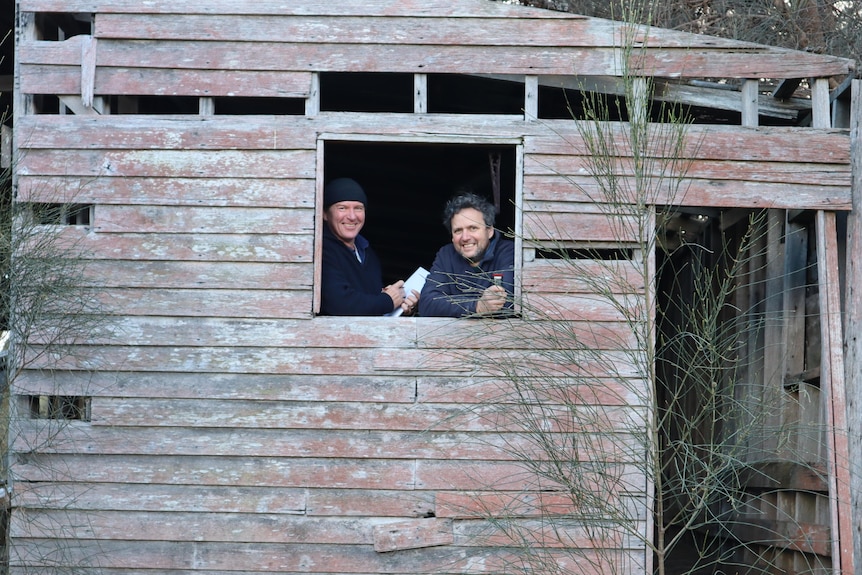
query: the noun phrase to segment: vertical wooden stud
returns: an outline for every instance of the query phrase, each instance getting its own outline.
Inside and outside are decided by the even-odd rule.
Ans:
[[[857,459],[862,450],[862,262],[858,256],[862,251],[862,80],[856,79],[851,84],[850,153],[852,169],[851,193],[852,197],[852,209],[848,217],[845,307],[845,333],[844,337],[845,357],[846,412],[848,437],[848,452],[858,455],[850,469],[852,505],[850,511],[853,517],[862,517],[862,463]],[[862,525],[857,521],[852,533],[853,560],[856,567],[862,566]],[[853,573],[853,565],[847,567],[846,573]]]
[[[751,127],[755,127],[759,125],[759,107],[758,103],[759,89],[759,82],[755,79],[749,79],[744,81],[741,92],[742,100],[742,116],[741,121],[743,126]]]
[[[309,91],[309,94],[305,101],[305,116],[315,116],[319,114],[320,110],[320,82],[319,73],[312,73]]]
[[[532,75],[525,76],[525,92],[524,115],[525,120],[533,120],[538,118],[538,93],[539,89],[538,76]]]
[[[816,78],[812,84],[812,94],[811,98],[812,104],[812,127],[819,128],[831,128],[830,97],[828,80],[824,78]]]
[[[427,113],[428,109],[427,94],[427,74],[414,74],[414,113],[419,114]]]

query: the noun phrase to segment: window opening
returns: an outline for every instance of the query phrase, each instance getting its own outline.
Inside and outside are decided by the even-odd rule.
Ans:
[[[305,115],[305,99],[299,98],[240,97],[239,97],[214,97],[215,115]]]
[[[93,206],[85,204],[38,203],[25,204],[26,205],[34,222],[40,225],[61,225],[84,226],[91,224]]]
[[[428,113],[484,114],[496,114],[523,115],[525,88],[523,81],[502,80],[475,76],[451,74],[433,74],[428,76]]]
[[[365,112],[377,112],[412,113],[414,108],[413,90],[414,86],[413,74],[395,73],[347,72],[349,73],[320,73],[320,111]]]
[[[40,40],[49,41],[62,41],[77,35],[88,35],[92,33],[92,29],[93,15],[88,13],[37,13],[35,17],[35,25],[37,32],[37,36]]]
[[[45,395],[28,396],[29,412],[32,419],[74,420],[83,421],[90,421],[91,397],[75,396]]]
[[[430,269],[436,252],[452,239],[442,223],[443,204],[461,187],[468,187],[493,202],[493,177],[488,158],[499,154],[500,190],[500,210],[495,223],[498,233],[511,234],[515,227],[515,197],[516,149],[514,145],[398,143],[327,141],[324,145],[324,181],[340,177],[352,177],[363,186],[368,196],[367,219],[362,233],[372,244],[382,263],[385,284],[408,277],[419,266]]]

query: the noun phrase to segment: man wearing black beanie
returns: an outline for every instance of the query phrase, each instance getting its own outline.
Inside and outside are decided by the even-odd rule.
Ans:
[[[414,292],[405,298],[402,280],[383,288],[382,283],[382,270],[379,260],[368,242],[360,233],[365,221],[366,209],[368,202],[365,192],[355,180],[348,178],[338,178],[328,183],[324,189],[323,218],[326,223],[323,230],[323,253],[321,299],[321,315],[384,315],[400,307],[405,314],[413,314],[418,300],[418,294]]]

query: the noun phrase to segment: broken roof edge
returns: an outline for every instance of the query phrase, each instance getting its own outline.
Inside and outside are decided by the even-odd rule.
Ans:
[[[353,44],[358,47],[373,44],[402,49],[409,45],[450,52],[457,47],[484,50],[482,70],[457,70],[463,72],[595,75],[623,76],[630,71],[638,75],[680,79],[693,78],[783,79],[845,76],[855,73],[856,62],[847,58],[611,20],[501,2],[497,0],[425,0],[418,2],[399,0],[341,0],[331,3],[314,0],[259,0],[253,3],[241,3],[234,0],[214,0],[204,3],[193,0],[80,0],[18,0],[21,12],[53,12],[97,14],[119,14],[230,16],[251,16],[345,18],[368,17],[390,22],[385,28],[373,27],[373,35],[357,23],[348,34],[327,35],[327,42]],[[440,60],[457,59],[462,55],[442,53],[427,61],[420,57],[414,70],[430,73],[452,71],[452,65]],[[427,18],[427,32],[406,36],[398,18]],[[480,33],[472,23],[456,24],[461,19],[483,20],[494,25],[489,33]],[[398,59],[408,59],[392,71],[407,71],[413,55],[397,53]],[[261,42],[282,42],[284,38],[257,38]],[[435,19],[439,22],[440,33],[434,34]],[[468,62],[476,60],[472,54],[462,56]],[[209,41],[233,39],[211,37]],[[531,20],[527,28],[522,20]],[[105,39],[103,31],[95,35]]]

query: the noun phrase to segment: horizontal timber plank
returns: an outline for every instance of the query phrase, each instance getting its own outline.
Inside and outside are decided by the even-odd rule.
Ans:
[[[549,286],[549,293],[534,291],[524,294],[520,303],[522,312],[527,318],[541,320],[557,320],[581,322],[622,322],[639,320],[647,314],[646,303],[642,297],[633,295],[618,295],[611,297],[603,295],[571,295],[563,293],[557,287]],[[611,349],[618,349],[623,340],[612,340],[609,344]]]
[[[354,545],[367,545],[372,543],[372,529],[380,520],[354,518],[316,517],[248,512],[240,513],[191,513],[170,511],[154,512],[110,511],[31,510],[18,521],[11,521],[10,532],[12,537],[51,538],[56,536],[57,525],[64,525],[63,537],[79,540],[120,541],[157,541],[180,542],[196,541],[242,543],[268,543]]]
[[[564,492],[538,491],[520,493],[502,492],[471,492],[467,491],[451,492],[436,492],[436,516],[457,519],[479,519],[493,517],[544,517],[549,518],[555,515],[571,515],[580,504],[577,500],[578,494],[568,495]],[[638,496],[621,501],[626,505],[625,509],[631,519],[641,521],[646,520],[646,509]]]
[[[527,156],[588,156],[596,151],[586,146],[583,135],[594,127],[590,121],[544,119],[526,123],[521,116],[489,115],[374,113],[323,113],[313,117],[295,116],[90,116],[24,116],[20,124],[23,147],[46,148],[129,148],[134,149],[187,147],[193,149],[279,149],[314,148],[315,132],[402,136],[409,135],[417,137],[446,136],[477,137],[522,138]],[[759,127],[691,125],[686,128],[685,156],[707,160],[795,163],[849,164],[849,136],[846,130],[831,130],[801,127]],[[607,130],[613,141],[613,149],[619,156],[631,156],[631,148],[627,141],[628,122],[609,123]],[[651,123],[651,129],[658,132],[667,131],[668,126]],[[657,146],[657,154],[668,156],[663,146]],[[74,130],[61,130],[57,127],[74,127]]]
[[[543,322],[537,313],[529,312],[529,319],[525,321],[519,320],[500,322],[486,322],[475,325],[462,323],[451,326],[453,331],[442,331],[437,323],[428,324],[431,318],[419,318],[416,323],[419,334],[417,338],[417,348],[430,348],[458,347],[462,349],[518,349],[526,347],[533,349],[552,349],[560,347],[571,347],[586,346],[594,349],[609,350],[632,349],[635,345],[634,335],[630,326],[620,322],[593,322],[589,321]],[[548,298],[555,301],[553,295]]]
[[[652,179],[647,181],[652,189],[658,189],[662,177],[671,182],[673,177],[681,176],[687,179],[716,180],[737,180],[782,183],[790,185],[797,183],[837,186],[849,186],[850,169],[848,164],[834,164],[807,162],[760,162],[744,160],[732,160],[728,161],[695,159],[681,172],[668,172],[666,166],[659,164],[646,163],[641,172],[641,177]],[[525,174],[533,175],[577,177],[578,175],[591,174],[595,164],[586,156],[564,156],[528,155],[525,160]],[[633,177],[635,173],[630,159],[622,158],[613,164],[613,176],[626,176]],[[605,172],[600,172],[598,177],[605,178]]]
[[[750,181],[737,179],[703,179],[687,178],[681,181],[670,180],[650,182],[650,188],[641,196],[646,202],[661,205],[702,207],[814,209],[837,210],[848,210],[851,206],[849,187],[843,185],[831,184],[821,184],[816,182],[792,184],[777,182]],[[526,206],[537,208],[544,205],[561,205],[568,202],[577,203],[579,210],[598,212],[600,207],[589,202],[600,202],[612,205],[611,200],[597,180],[588,175],[526,175],[523,190]],[[634,183],[630,178],[619,178],[614,181],[625,189],[633,189]]]
[[[485,432],[494,434],[521,432],[524,428],[523,418],[540,417],[524,406],[502,408],[498,406],[475,404],[466,407],[454,404],[344,403],[292,402],[154,399],[96,397],[92,399],[90,427],[167,427],[184,429],[194,444],[201,435],[199,448],[211,441],[214,449],[222,448],[217,435],[208,439],[207,433],[214,429],[257,430],[261,429],[306,430],[297,439],[298,444],[309,443],[321,454],[342,457],[350,453],[348,444],[345,455],[336,448],[341,441],[325,431],[341,430],[391,432],[402,431],[424,432],[457,451],[454,444],[466,438],[436,436],[444,432]],[[611,432],[616,430],[625,431],[630,422],[640,419],[636,409],[628,406],[600,406],[581,403],[564,408],[547,404],[546,431],[549,435],[575,430],[586,433],[592,430]],[[308,456],[316,451],[290,446],[271,448],[287,450],[286,456]],[[34,434],[56,432],[55,427],[34,424]],[[478,440],[488,446],[491,459],[495,437]],[[383,434],[378,440],[381,447],[396,439]],[[410,457],[410,451],[403,452],[394,444],[395,457]],[[79,427],[69,426],[68,433],[74,434]],[[423,439],[405,436],[404,442]],[[324,447],[327,440],[332,441],[332,447]],[[422,452],[421,447],[415,447],[417,454]],[[262,449],[253,445],[248,449]],[[61,445],[61,449],[75,448]],[[176,449],[190,449],[183,445]]]
[[[706,160],[741,160],[761,162],[818,163],[848,164],[850,159],[848,144],[850,136],[846,130],[785,126],[765,126],[757,127],[689,124],[685,126],[651,123],[646,128],[653,141],[639,153],[647,157],[675,157],[681,155],[675,152],[677,139],[682,141],[681,156]],[[525,152],[531,155],[566,155],[587,156],[607,148],[622,156],[632,156],[630,124],[626,122],[611,122],[601,125],[601,135],[611,143],[607,147],[588,146],[585,137],[597,138],[595,123],[590,121],[554,120],[540,120],[543,130],[534,130],[525,141]]]
[[[528,212],[523,214],[524,238],[537,241],[566,241],[595,242],[635,243],[640,235],[637,228],[637,220],[631,217],[623,216],[609,216],[604,214],[568,212]]]
[[[221,178],[217,174],[212,177],[190,178],[132,177],[98,177],[32,176],[22,175],[19,179],[19,201],[29,201],[55,203],[66,203],[138,205],[235,207],[314,208],[315,184],[314,179],[270,178],[263,175],[258,178]]]
[[[109,150],[29,149],[19,160],[18,171],[23,175],[96,178],[105,176],[122,177],[169,177],[192,178],[197,177],[246,178],[253,179],[254,174],[264,174],[268,178],[289,178],[311,179],[315,178],[315,150],[193,150],[160,149],[156,150]]]
[[[148,14],[101,14],[96,18],[94,36],[99,39],[120,39],[198,41],[260,42],[318,44],[415,44],[419,38],[427,46],[467,45],[488,46],[547,46],[612,47],[618,25],[608,20],[584,18],[530,18],[528,13],[517,19],[488,18],[485,14],[459,17],[401,14],[396,17],[390,13],[376,17],[372,15],[337,15],[315,16],[267,14]],[[726,47],[733,44],[725,41]]]
[[[470,349],[459,349],[419,350],[406,348],[402,349],[381,349],[373,358],[373,368],[382,372],[400,371],[418,374],[440,373],[467,374],[474,376],[499,376],[516,369],[520,377],[587,377],[602,378],[606,377],[629,378],[642,376],[630,353],[625,350],[544,349],[528,350],[488,350],[481,355]]]
[[[169,314],[178,317],[214,317],[270,319],[312,319],[312,293],[306,284],[302,289],[290,290],[282,285],[270,290],[241,288],[235,289],[177,288],[157,288],[150,286],[138,288],[100,288],[95,295],[104,313],[125,316],[164,316]]]
[[[211,429],[185,427],[134,427],[139,421],[124,422],[112,428],[105,425],[107,419],[102,419],[90,429],[71,425],[58,432],[47,428],[39,429],[39,424],[24,425],[11,450],[22,454],[34,448],[45,454],[96,454],[135,457],[139,455],[234,457],[291,457],[298,458],[326,456],[330,458],[406,460],[427,459],[523,461],[528,455],[538,461],[549,458],[549,454],[538,449],[533,439],[503,430],[480,432],[473,430],[446,431],[457,422],[438,425],[428,422],[429,431],[419,429],[411,432],[352,429],[347,424],[330,426],[325,430],[310,429],[288,430],[277,421],[269,428],[250,428],[239,422],[235,428],[226,427],[229,421]],[[612,436],[612,430],[596,432],[603,435],[584,439],[579,455],[595,461],[614,460],[632,460],[642,457],[643,447],[626,435]],[[566,437],[553,438],[550,433],[542,439],[553,442],[561,451],[565,447]],[[370,421],[368,427],[380,427],[379,421]],[[345,410],[331,409],[334,417]]]
[[[311,263],[298,263],[183,261],[85,260],[83,264],[84,283],[89,281],[92,286],[113,298],[112,288],[181,289],[185,288],[238,290],[270,290],[311,289],[313,269]],[[211,315],[220,316],[220,309],[210,306]]]
[[[136,68],[98,67],[95,72],[94,90],[97,95],[220,97],[306,98],[311,95],[311,73],[298,72],[199,70],[155,68]],[[45,63],[21,65],[19,74],[22,93],[28,94],[81,95],[81,67],[73,65],[56,66]]]
[[[579,259],[568,255],[552,243],[548,249],[551,255],[558,254],[559,258],[540,258],[524,263],[521,276],[522,286],[525,292],[577,294],[595,294],[599,293],[622,294],[642,294],[645,286],[645,271],[642,263],[631,260],[611,260],[589,259],[590,247],[583,250],[586,257]]]
[[[480,490],[500,492],[520,492],[540,489],[552,491],[561,487],[552,481],[539,477],[528,469],[529,465],[525,463],[488,462],[475,461],[471,463],[421,460],[416,463],[416,487],[421,489],[450,490]],[[642,494],[646,486],[645,476],[642,469],[644,463],[631,465],[610,463],[598,466],[591,471],[584,470],[579,476],[571,476],[580,488],[597,490],[604,493],[627,493]]]
[[[18,543],[19,554],[13,562],[12,569],[19,568],[16,574],[32,573],[32,569],[45,565],[48,556],[60,556],[69,561],[81,575],[119,575],[125,569],[152,569],[164,575],[172,570],[187,570],[193,563],[195,573],[207,575],[226,575],[230,573],[310,573],[309,563],[313,564],[314,573],[349,574],[365,575],[375,573],[437,573],[443,564],[451,573],[470,573],[478,563],[492,572],[500,572],[519,557],[497,549],[444,546],[415,550],[404,553],[378,553],[369,545],[298,544],[274,543],[107,541],[53,539],[21,539]],[[601,571],[581,566],[576,571],[585,575],[600,575]],[[556,559],[571,568],[578,567],[561,557]],[[588,561],[595,562],[598,557],[592,556]],[[91,565],[91,571],[81,568]]]
[[[416,323],[407,319],[362,317],[358,318],[320,317],[313,321],[299,320],[204,318],[145,317],[127,317],[115,319],[103,328],[105,335],[93,337],[92,343],[110,344],[122,341],[126,345],[220,346],[320,348],[325,352],[326,348],[359,348],[400,347],[416,339]]]
[[[143,317],[131,316],[114,317],[97,329],[87,341],[92,344],[110,345],[121,341],[125,345],[220,346],[330,348],[402,347],[406,341],[415,342],[415,347],[432,349],[450,347],[477,349],[519,349],[526,346],[535,349],[553,349],[559,347],[575,347],[580,344],[599,349],[616,350],[633,348],[631,326],[617,322],[558,322],[539,323],[535,321],[487,322],[476,324],[455,323],[452,328],[460,330],[458,337],[440,330],[440,323],[425,321],[432,318],[407,319],[363,317],[359,318],[317,317],[313,321],[254,318],[207,318]]]
[[[337,488],[411,490],[415,488],[413,464],[408,460],[374,460],[311,458],[231,457],[139,455],[135,457],[108,455],[53,455],[39,454],[17,466],[19,480],[36,482],[47,481],[98,483],[156,484],[210,486],[286,487],[295,488]]]
[[[15,489],[16,505],[30,509],[67,509],[129,511],[166,511],[205,513],[248,513],[253,511],[268,514],[305,514],[310,491],[302,489],[244,486],[210,486],[147,484],[136,484],[132,489],[127,483],[51,483],[45,484],[20,482]]]
[[[372,349],[333,349],[325,354],[316,349],[260,347],[256,348],[224,347],[163,347],[119,346],[90,346],[64,358],[54,359],[38,354],[41,350],[35,346],[28,350],[27,360],[32,362],[31,367],[35,369],[48,368],[78,370],[108,369],[114,371],[220,373],[332,375],[349,375],[357,372],[357,366],[364,366],[363,373],[372,373],[377,370],[411,372],[416,370],[416,364],[408,361],[394,367],[389,357],[388,351],[416,359],[415,354],[408,354],[409,349],[386,348],[378,350]],[[465,364],[450,365],[447,369],[469,369]],[[434,361],[434,371],[446,371],[445,367]],[[426,354],[429,361],[433,361],[432,354]]]
[[[534,378],[503,378],[494,379],[469,377],[457,378],[418,377],[416,402],[424,403],[498,404],[505,403],[517,403],[518,388],[556,399],[564,398],[583,404],[636,407],[644,405],[648,394],[648,388],[641,380],[605,379],[591,377],[581,378],[556,378],[548,376]]]
[[[314,211],[309,209],[176,206],[137,206],[97,205],[92,229],[97,233],[139,233],[156,234],[160,233],[235,234],[293,234],[312,235],[314,228]]]
[[[84,251],[88,260],[123,261],[188,261],[266,263],[311,263],[313,254],[313,236],[308,235],[272,233],[248,234],[179,233],[163,234],[131,233],[117,234],[103,232],[95,234],[83,234],[76,247]]]
[[[198,150],[315,150],[317,122],[310,118],[274,116],[187,116],[129,115],[67,116],[34,115],[22,117],[16,128],[22,139],[20,146],[30,149],[84,149],[175,150],[179,149]],[[68,128],[73,128],[74,134],[68,133]]]
[[[600,549],[609,552],[622,548],[631,549],[645,546],[641,534],[645,532],[646,522],[639,523],[627,520],[623,526],[621,521],[599,526],[593,524],[586,528],[583,521],[564,517],[535,519],[507,517],[501,521],[506,526],[501,528],[500,519],[461,521],[452,521],[455,545],[468,546],[503,546],[512,545],[515,540],[521,545],[530,545],[536,548],[549,549],[562,549],[576,556],[584,550]],[[611,568],[611,562],[607,560],[607,568]]]
[[[128,484],[93,483],[67,484],[22,484],[16,485],[16,505],[33,509],[49,508],[128,511],[163,511],[167,509],[178,512],[212,513],[216,512],[284,514],[319,516],[424,517],[435,511],[435,496],[434,492],[348,489],[298,489],[274,487],[166,485],[162,484],[151,485],[137,484],[131,490]]]
[[[159,40],[127,40],[99,39],[96,60],[97,67],[148,68],[178,68],[240,70],[339,71],[431,73],[528,74],[615,76],[620,75],[617,49],[612,46],[572,46],[466,45],[467,37],[459,37],[452,43],[435,45],[432,50],[423,45],[388,44],[340,43],[308,43],[254,42]],[[722,46],[691,46],[692,40],[686,45],[649,48],[633,62],[634,69],[653,76],[670,77],[797,78],[801,76],[823,77],[847,74],[853,68],[850,60],[752,44],[724,42]],[[73,66],[81,62],[81,42],[77,36],[63,42],[25,41],[19,47],[20,62],[30,64],[56,63]]]
[[[391,17],[423,15],[431,17],[517,17],[546,18],[576,20],[584,17],[571,14],[528,8],[485,3],[455,4],[445,3],[431,6],[421,3],[394,3],[390,0],[349,0],[336,3],[322,3],[318,0],[292,0],[288,3],[237,3],[232,0],[211,0],[204,4],[193,0],[155,0],[142,4],[137,0],[23,0],[21,7],[22,12],[92,12],[118,14],[174,13],[179,14],[264,14],[327,16],[345,16],[382,15]]]
[[[104,371],[92,372],[55,371],[48,378],[42,373],[25,369],[15,380],[13,389],[16,394],[81,395],[96,397],[178,398],[193,399],[204,397],[225,400],[235,399],[281,401],[317,401],[410,403],[414,401],[416,383],[413,377],[370,375],[355,373],[341,375],[260,374],[117,372]]]

